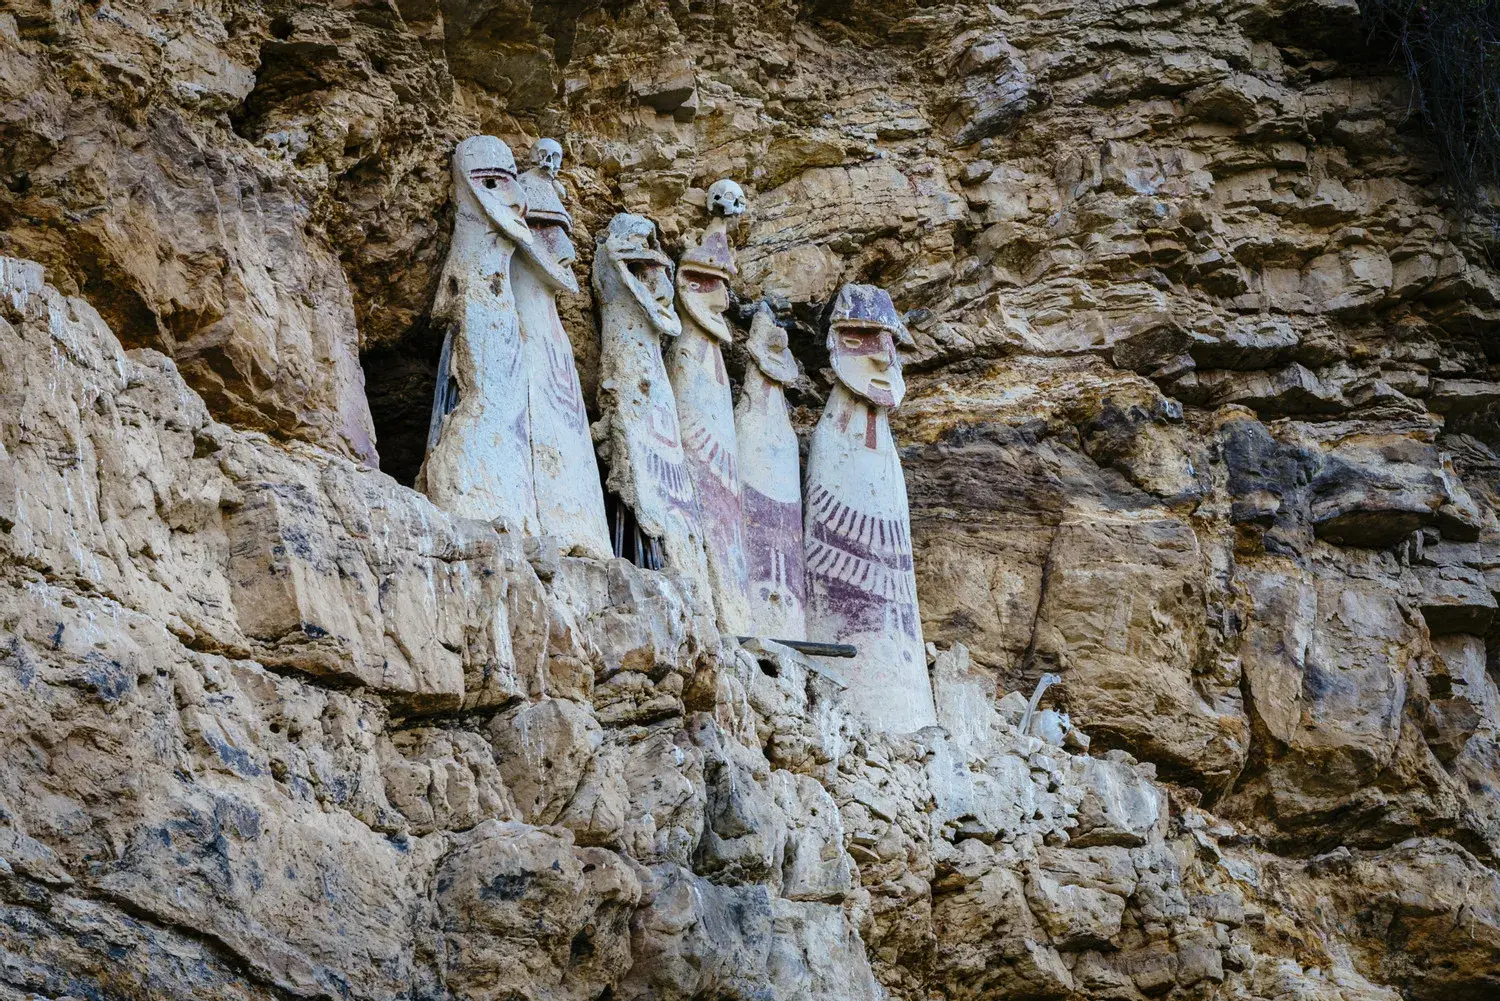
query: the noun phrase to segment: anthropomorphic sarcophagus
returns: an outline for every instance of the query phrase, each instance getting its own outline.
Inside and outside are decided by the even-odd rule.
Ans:
[[[909,732],[936,722],[917,601],[905,484],[888,414],[901,400],[905,389],[896,347],[911,340],[886,291],[872,286],[845,285],[831,307],[827,341],[836,381],[811,441],[806,475],[804,533],[808,592],[806,617],[809,640],[855,644],[859,652],[853,659],[828,668],[846,680],[845,702],[874,726],[889,732]]]
[[[537,524],[528,414],[527,371],[509,270],[514,250],[532,241],[524,217],[524,199],[510,148],[494,136],[476,136],[459,143],[452,162],[456,216],[452,243],[442,274],[431,316],[446,327],[439,367],[427,453],[416,485],[442,508],[464,516],[498,521],[511,531],[535,535]]]
[[[763,303],[753,318],[746,344],[750,360],[735,412],[735,426],[739,449],[751,633],[764,638],[799,640],[806,639],[802,488],[798,439],[792,425],[784,388],[798,379],[798,366],[788,346],[786,331],[776,324],[769,306]]]
[[[708,570],[720,627],[736,635],[749,630],[750,622],[740,477],[732,392],[722,353],[732,342],[732,332],[723,315],[730,303],[729,283],[736,271],[727,232],[728,222],[745,212],[745,195],[735,182],[721,179],[709,188],[710,221],[699,244],[688,248],[679,262],[676,278],[678,313],[683,328],[666,353],[666,365],[677,405],[686,460],[698,504]]]
[[[615,553],[632,559],[641,566],[674,569],[691,583],[704,603],[711,600],[698,508],[681,441],[678,411],[663,360],[661,338],[679,336],[682,327],[674,310],[672,265],[661,249],[654,224],[644,217],[623,213],[615,216],[597,244],[592,277],[601,329],[600,419],[593,432],[608,470],[606,486],[617,502],[611,529]]]
[[[578,287],[572,268],[575,252],[571,239],[572,219],[563,202],[556,177],[562,162],[562,148],[554,139],[540,139],[531,150],[532,167],[518,178],[527,204],[526,220],[533,239],[513,258],[511,275],[521,330],[527,374],[532,474],[539,531],[556,539],[561,553],[604,559],[611,554],[602,487],[572,345],[560,321],[556,301],[559,292],[577,293]]]

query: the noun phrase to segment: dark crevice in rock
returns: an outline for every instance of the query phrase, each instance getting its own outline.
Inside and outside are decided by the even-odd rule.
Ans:
[[[1041,569],[1040,584],[1028,631],[1028,642],[1015,670],[1010,676],[1002,677],[1002,682],[1012,690],[1034,691],[1042,676],[1058,665],[1039,661],[1037,646],[1037,636],[1041,618],[1041,612],[1046,600],[1050,583],[1054,572],[1055,534],[1049,544]],[[1059,694],[1066,695],[1065,689]]]
[[[159,929],[192,942],[214,957],[228,970],[268,992],[268,996],[283,1001],[291,1001],[296,996],[283,988],[272,979],[258,970],[231,945],[218,936],[202,927],[175,922],[119,894],[97,890],[87,898],[116,908],[132,919],[150,927]]]
[[[423,322],[395,345],[366,353],[362,359],[365,376],[365,389],[376,431],[382,470],[405,486],[412,486],[424,460],[443,336],[441,331]]]
[[[339,58],[338,46],[326,42],[289,42],[293,28],[284,18],[273,23],[273,35],[280,28],[285,34],[263,42],[260,48],[260,61],[255,73],[256,85],[230,117],[231,128],[240,136],[254,143],[261,138],[262,124],[270,112],[295,101],[309,102],[332,85],[332,80],[324,65]]]
[[[534,21],[545,26],[546,33],[553,39],[553,57],[559,69],[565,68],[572,59],[577,35],[578,21],[586,15],[602,9],[618,9],[624,5],[617,3],[607,3],[600,0],[557,0],[550,2],[545,1],[533,4],[531,16]]]
[[[399,706],[390,706],[392,713],[388,726],[389,733],[395,734],[404,731],[438,727],[446,729],[481,732],[494,717],[515,708],[524,701],[520,696],[491,705],[470,708],[422,710]]]

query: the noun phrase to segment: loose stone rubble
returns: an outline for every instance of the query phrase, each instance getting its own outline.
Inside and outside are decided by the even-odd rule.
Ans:
[[[1353,0],[1114,3],[744,3],[227,5],[14,1],[0,10],[0,892],[0,998],[972,998],[1467,1001],[1500,993],[1495,626],[1500,383],[1493,234],[1454,213],[1384,42],[1371,43]],[[582,268],[621,210],[656,220],[663,259],[686,249],[715,178],[737,177],[752,206],[736,232],[735,330],[769,298],[803,372],[784,387],[793,431],[810,433],[833,385],[820,317],[844,283],[887,288],[916,343],[902,359],[909,392],[891,421],[905,475],[935,725],[908,735],[875,732],[843,707],[837,684],[792,653],[721,636],[700,585],[458,517],[406,487],[422,461],[444,325],[431,315],[454,228],[450,153],[482,133],[526,150],[539,135],[566,137],[565,186]],[[600,399],[602,302],[587,293],[555,297],[588,407]],[[1056,674],[1023,727],[1029,695]]]

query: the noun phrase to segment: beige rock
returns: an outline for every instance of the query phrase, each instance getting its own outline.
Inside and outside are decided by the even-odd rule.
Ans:
[[[762,757],[733,740],[714,723],[699,716],[690,731],[694,742],[703,752],[703,772],[707,796],[704,828],[694,861],[696,869],[724,884],[768,882],[775,887],[784,864],[788,821],[779,804]]]
[[[932,905],[933,926],[939,940],[953,943],[953,947],[935,953],[936,972],[955,987],[957,996],[978,998],[995,991],[1024,991],[1050,996],[1066,996],[1073,988],[1073,976],[1035,922],[1028,905],[1022,875],[1008,865],[998,864],[993,852],[971,838],[960,843],[960,852],[937,884]]]
[[[819,901],[839,903],[852,892],[856,883],[854,862],[844,849],[844,831],[836,803],[825,788],[809,777],[779,770],[771,774],[777,805],[788,820],[780,894],[788,900]]]
[[[542,826],[556,823],[576,792],[602,739],[601,729],[587,708],[565,699],[547,699],[539,703],[527,704],[493,717],[488,734],[500,775],[513,794],[522,819],[527,823]]]
[[[1410,88],[1371,51],[1354,0],[1193,5],[694,4],[530,5],[68,5],[19,0],[0,12],[0,225],[5,249],[48,266],[0,265],[0,996],[208,999],[494,997],[830,997],[1386,1001],[1496,994],[1491,861],[1500,845],[1493,687],[1483,636],[1441,628],[1479,628],[1497,573],[1492,334],[1500,282],[1430,159],[1403,129]],[[908,395],[893,422],[909,497],[923,637],[936,643],[937,727],[908,738],[876,733],[837,705],[835,683],[787,652],[720,641],[703,589],[642,569],[569,557],[566,543],[517,545],[347,461],[360,451],[356,349],[387,469],[405,483],[421,460],[439,331],[428,320],[450,233],[446,154],[481,128],[514,143],[565,124],[575,230],[597,236],[621,208],[653,217],[672,252],[688,243],[714,177],[742,177],[758,196],[736,239],[746,302],[772,295],[804,374],[788,392],[793,432],[807,434],[831,384],[812,328],[841,283],[879,281],[909,313]],[[589,755],[548,830],[514,822],[486,737],[494,723],[554,699],[576,705]],[[1014,730],[1039,677],[1073,653],[1035,717],[1087,727],[1093,758]],[[600,383],[595,301],[557,298],[586,401]],[[1133,609],[1123,630],[1094,622],[1125,592]],[[484,890],[518,874],[529,889],[508,903]],[[692,871],[712,835],[714,879]]]
[[[869,966],[864,944],[844,909],[831,904],[778,899],[772,902],[773,917],[770,954],[766,962],[770,980],[789,995],[822,1001],[851,1001],[879,996],[881,988]]]
[[[1461,698],[1473,706],[1482,724],[1487,727],[1500,727],[1500,691],[1487,669],[1487,642],[1480,637],[1468,635],[1434,636],[1433,645],[1437,662],[1433,665],[1449,687],[1449,695]],[[1434,698],[1442,698],[1445,692],[1433,691]],[[1436,689],[1436,681],[1430,680],[1429,685]]]
[[[621,559],[604,564],[581,560],[563,560],[561,578],[554,581],[554,590],[565,593],[571,607],[579,610],[580,640],[597,654],[599,666],[592,697],[596,712],[609,723],[648,722],[683,714],[682,689],[687,677],[693,674],[699,652],[719,642],[710,621],[693,614],[679,590],[661,575],[637,570]]]
[[[0,623],[16,662],[34,665],[34,674],[6,674],[7,761],[26,745],[53,748],[26,770],[8,769],[5,795],[13,818],[42,843],[63,839],[57,858],[75,872],[81,853],[100,850],[106,837],[119,839],[124,852],[87,876],[88,891],[131,903],[135,913],[160,926],[195,927],[245,957],[260,978],[290,992],[326,989],[341,980],[371,994],[390,995],[410,972],[411,911],[433,854],[420,844],[404,850],[366,826],[394,827],[400,818],[384,801],[372,734],[359,726],[375,705],[268,674],[253,664],[188,652],[153,620],[101,598],[81,604],[53,589],[37,588],[20,608],[9,602],[29,592],[8,589]],[[367,921],[371,930],[357,948],[341,943],[340,925]],[[178,763],[178,773],[152,773],[165,747]],[[96,739],[78,743],[77,725],[96,731]],[[121,634],[100,652],[104,626]],[[64,834],[70,824],[90,832],[79,841]],[[11,853],[11,869],[38,866]],[[355,952],[378,963],[356,970]],[[64,715],[56,720],[42,707],[49,701]],[[37,874],[55,883],[61,874],[42,869]]]
[[[1167,818],[1167,808],[1161,790],[1151,781],[1154,777],[1149,767],[1131,766],[1119,759],[1085,757],[1077,761],[1084,793],[1077,810],[1076,826],[1069,828],[1070,845],[1081,848],[1099,845],[1139,847],[1157,839]]]
[[[1248,708],[1258,722],[1277,740],[1288,744],[1294,739],[1302,717],[1303,683],[1316,620],[1317,594],[1310,581],[1297,572],[1254,571],[1247,568],[1237,576],[1250,594],[1253,608],[1241,648],[1242,663],[1249,694]]]
[[[1120,923],[1125,910],[1125,897],[1133,887],[1133,870],[1126,858],[1109,860],[1122,865],[1127,878],[1123,894],[1114,886],[1091,885],[1094,865],[1081,872],[1060,872],[1039,868],[1028,874],[1026,889],[1028,903],[1060,950],[1067,951],[1106,944],[1120,931]]]
[[[439,830],[463,830],[489,819],[514,820],[519,816],[487,744],[478,735],[434,729],[417,729],[394,734],[388,743],[380,745],[386,798],[410,821],[412,833],[420,835]]]
[[[1330,895],[1345,901],[1358,897],[1376,902],[1408,934],[1404,949],[1379,952],[1378,975],[1407,977],[1427,989],[1442,991],[1460,983],[1487,987],[1495,982],[1495,956],[1500,953],[1500,943],[1494,918],[1500,898],[1500,879],[1462,848],[1438,839],[1411,839],[1379,853],[1362,853],[1330,864],[1325,875]],[[1469,918],[1461,929],[1447,920],[1460,912]],[[1366,935],[1379,934],[1368,924],[1360,931]],[[1446,956],[1447,962],[1433,963],[1437,955]]]
[[[316,236],[308,189],[264,156],[215,147],[206,121],[180,109],[133,119],[71,92],[61,78],[45,68],[44,45],[7,33],[5,103],[24,100],[31,109],[21,130],[7,129],[7,147],[31,129],[56,130],[74,152],[48,167],[49,154],[18,169],[41,183],[25,185],[33,224],[17,228],[7,251],[45,260],[55,271],[54,280],[76,292],[81,284],[99,289],[98,304],[132,348],[147,347],[169,354],[216,418],[277,436],[311,441],[371,466],[376,463],[375,437],[359,356],[361,343],[352,291],[333,243]],[[196,105],[208,119],[242,105],[255,85],[257,59],[254,42],[229,43],[230,31],[218,15],[178,8],[69,32],[70,41],[87,48],[91,75],[114,65],[133,77],[132,91],[156,76],[168,105]],[[136,186],[154,194],[130,207],[110,194]],[[160,58],[155,71],[139,72],[148,47]],[[41,24],[51,24],[55,14],[43,10]]]
[[[1296,725],[1289,729],[1286,750],[1272,753],[1260,779],[1246,789],[1266,791],[1280,827],[1288,831],[1323,823],[1368,825],[1394,808],[1391,799],[1399,790],[1421,785],[1423,749],[1414,760],[1403,739],[1403,714],[1412,673],[1428,654],[1425,629],[1398,593],[1374,580],[1353,586],[1345,576],[1320,576],[1311,583],[1316,598],[1310,607],[1303,595],[1296,616],[1266,619],[1264,637],[1256,642],[1264,648],[1279,634],[1290,649],[1307,636],[1299,698],[1289,704],[1272,703],[1277,714],[1297,711]],[[1379,775],[1386,790],[1360,794]],[[1338,805],[1351,820],[1327,813]],[[1285,663],[1274,670],[1291,670]],[[1312,610],[1310,622],[1301,617]]]
[[[33,395],[23,422],[52,427],[84,449],[85,460],[58,468],[44,458],[57,437],[35,438],[7,449],[17,476],[17,530],[4,536],[13,557],[43,563],[118,596],[127,605],[163,616],[176,634],[214,648],[255,653],[266,662],[385,689],[417,708],[500,702],[522,688],[512,652],[508,579],[535,575],[510,558],[494,533],[443,516],[384,477],[322,452],[288,454],[256,436],[235,436],[211,422],[163,358],[148,351],[129,359],[87,305],[33,284],[14,325],[4,328],[13,379],[57,384],[56,393]],[[125,403],[100,425],[98,447],[81,423],[105,392]],[[51,365],[49,343],[58,337],[78,344],[66,371]],[[161,427],[161,437],[147,440],[131,435],[138,419]],[[128,553],[141,554],[152,566],[138,569]]]
[[[414,707],[454,707],[465,701],[495,704],[522,691],[510,636],[507,600],[511,575],[530,575],[530,568],[510,557],[492,531],[475,531],[462,521],[433,523],[430,508],[388,503],[386,485],[342,467],[307,471],[287,462],[268,464],[260,455],[232,444],[225,461],[263,476],[243,483],[224,525],[229,557],[227,571],[233,608],[251,650],[265,663],[326,675],[406,694]],[[415,543],[430,554],[414,564],[412,550],[380,550],[384,540]]]
[[[629,809],[625,833],[627,849],[631,855],[645,863],[669,862],[687,864],[702,835],[705,819],[707,792],[704,782],[704,754],[684,732],[663,730],[649,735],[629,748],[625,771]]]
[[[594,848],[574,848],[570,837],[525,826],[490,821],[455,839],[455,846],[439,868],[437,904],[442,930],[442,971],[447,982],[470,997],[498,999],[529,991],[548,998],[591,998],[619,983],[630,964],[630,914],[640,899],[642,886],[631,867],[611,852]]]
[[[627,752],[618,746],[604,746],[594,753],[571,799],[559,818],[559,823],[573,831],[577,843],[585,845],[596,845],[618,849],[623,845],[624,827],[631,813],[629,787],[625,775]]]
[[[631,926],[631,950],[635,961],[618,994],[623,998],[688,997],[717,993],[723,996],[751,996],[769,989],[767,967],[771,952],[773,919],[771,897],[763,886],[723,887],[711,883],[679,867],[665,864],[653,867],[643,887],[646,897]]]
[[[1228,783],[1242,766],[1250,733],[1234,693],[1206,694],[1195,682],[1195,668],[1206,651],[1207,585],[1202,551],[1191,525],[1173,518],[1080,511],[1059,527],[1049,555],[1049,570],[1037,614],[1036,653],[1061,676],[1069,709],[1084,732],[1107,733],[1141,755],[1191,773],[1210,786]]]
[[[1494,616],[1496,604],[1482,574],[1476,570],[1460,567],[1419,568],[1414,569],[1420,585],[1420,605],[1424,620],[1432,633],[1460,633],[1483,634]]]

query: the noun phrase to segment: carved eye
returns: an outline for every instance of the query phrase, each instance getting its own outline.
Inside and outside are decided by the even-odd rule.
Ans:
[[[484,180],[484,186],[488,189],[492,189],[496,187],[496,180],[492,177],[486,177]]]
[[[851,349],[857,349],[863,346],[863,339],[852,336],[844,336],[842,339],[844,346]]]

